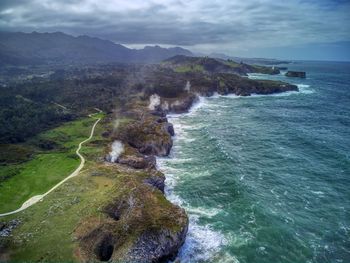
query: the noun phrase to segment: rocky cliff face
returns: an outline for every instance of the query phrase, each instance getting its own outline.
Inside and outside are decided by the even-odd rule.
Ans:
[[[102,208],[102,216],[84,219],[76,230],[74,234],[79,243],[76,253],[81,261],[87,262],[98,261],[123,262],[165,262],[176,257],[178,250],[184,242],[188,227],[188,219],[185,211],[181,208],[168,202],[161,190],[164,186],[164,176],[160,173],[155,171],[150,173],[140,172],[130,177],[126,176],[119,188],[110,193],[112,201],[107,202]]]
[[[135,117],[132,121],[118,130],[115,135],[115,139],[123,144],[123,150],[117,158],[112,159],[110,153],[106,157],[106,161],[112,161],[130,171],[134,171],[135,175],[129,178],[125,177],[122,189],[118,189],[116,193],[112,193],[112,200],[107,203],[103,209],[105,217],[96,224],[96,222],[89,224],[86,219],[77,231],[76,235],[79,242],[81,260],[88,260],[122,262],[165,262],[170,259],[175,259],[178,251],[184,242],[188,228],[188,217],[183,209],[167,201],[164,195],[164,186],[165,176],[160,172],[156,170],[156,161],[155,156],[164,156],[168,155],[172,146],[172,137],[175,131],[165,116],[169,109],[165,111],[158,105],[155,110],[136,107],[131,115]],[[183,103],[169,103],[176,109],[186,110],[191,106],[195,96],[184,97]]]
[[[145,116],[139,121],[137,121],[127,126],[121,136],[123,137],[123,141],[127,142],[129,145],[137,149],[141,153],[147,155],[163,156],[167,156],[170,152],[172,146],[172,142],[171,135],[169,132],[169,124],[166,122],[161,123],[157,122],[157,119],[152,116]]]
[[[166,200],[164,193],[164,175],[156,170],[156,156],[167,156],[172,148],[172,137],[175,133],[173,126],[166,118],[167,112],[180,113],[187,112],[198,99],[198,95],[207,96],[212,95],[216,92],[223,95],[232,93],[241,96],[248,96],[252,94],[268,94],[292,90],[298,90],[296,86],[281,82],[249,80],[236,75],[225,73],[211,75],[197,82],[197,79],[191,80],[191,90],[183,91],[174,97],[162,97],[157,94],[157,104],[152,105],[151,110],[147,105],[147,98],[142,102],[138,100],[130,102],[128,116],[133,116],[132,121],[122,127],[114,134],[114,138],[123,144],[123,151],[114,161],[116,165],[120,165],[136,174],[131,177],[124,177],[121,189],[115,189],[116,193],[111,193],[111,201],[107,202],[103,208],[104,217],[96,223],[96,219],[87,220],[76,230],[76,236],[79,241],[80,257],[84,260],[89,260],[121,262],[165,262],[170,259],[175,259],[179,249],[184,242],[188,228],[188,218],[184,210]],[[112,159],[107,155],[106,159],[110,161]]]

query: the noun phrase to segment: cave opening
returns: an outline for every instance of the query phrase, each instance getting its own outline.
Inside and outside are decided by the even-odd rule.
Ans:
[[[100,243],[97,247],[97,256],[100,261],[104,261],[105,262],[110,260],[113,254],[114,248],[111,237],[105,237]]]

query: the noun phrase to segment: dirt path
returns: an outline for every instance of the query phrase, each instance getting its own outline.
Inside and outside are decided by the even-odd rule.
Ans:
[[[81,161],[80,164],[76,170],[74,171],[68,176],[49,190],[45,193],[41,195],[37,195],[32,197],[23,203],[23,204],[19,209],[12,211],[6,213],[0,214],[0,218],[1,217],[14,214],[22,211],[35,204],[41,200],[47,195],[63,184],[63,183],[79,174],[79,173],[84,166],[85,162],[85,158],[81,155],[79,151],[81,150],[82,145],[90,140],[93,136],[95,128],[98,123],[101,119],[102,118],[98,118],[94,124],[91,130],[91,132],[89,138],[85,139],[84,141],[80,142],[78,147],[76,151],[76,154],[80,157]],[[90,114],[89,117],[91,117],[95,114]],[[100,112],[102,112],[100,110],[96,109]]]

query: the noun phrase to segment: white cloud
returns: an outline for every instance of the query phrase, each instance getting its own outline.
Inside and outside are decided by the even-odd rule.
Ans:
[[[55,31],[59,30],[75,34],[88,34],[106,38],[122,43],[131,44],[140,44],[155,43],[191,47],[199,51],[220,51],[227,52],[266,47],[295,45],[316,42],[350,41],[350,3],[346,1],[334,1],[330,0],[308,1],[291,0],[287,1],[261,0],[233,0],[229,1],[223,0],[210,1],[202,0],[183,1],[179,0],[135,0],[131,1],[109,0],[104,1],[82,0],[67,0],[63,1],[53,0],[39,0],[17,1],[4,0],[0,5],[0,28],[7,30],[24,30]]]

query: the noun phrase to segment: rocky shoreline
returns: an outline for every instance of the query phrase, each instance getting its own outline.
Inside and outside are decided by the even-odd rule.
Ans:
[[[64,195],[71,186],[71,195],[76,195],[79,188],[79,196],[73,200],[81,200],[77,206],[71,206],[71,198],[67,198],[65,215],[73,220],[71,225],[62,232],[67,239],[66,256],[80,262],[100,261],[123,262],[165,262],[176,259],[179,250],[185,241],[189,225],[189,219],[184,209],[170,202],[164,195],[165,175],[157,170],[156,157],[168,156],[173,146],[174,126],[167,120],[167,113],[186,113],[201,97],[209,97],[216,94],[223,95],[234,94],[238,96],[249,96],[253,94],[270,94],[288,91],[298,91],[297,86],[277,81],[252,80],[232,73],[212,72],[207,69],[208,60],[205,60],[206,64],[202,65],[205,72],[190,71],[178,72],[164,68],[146,68],[144,74],[139,73],[128,83],[129,87],[124,96],[119,96],[114,111],[107,114],[100,124],[100,135],[90,146],[95,147],[88,159],[92,162],[85,171],[68,185],[65,185],[64,193],[53,193],[53,198],[42,204],[52,207],[57,205],[54,195]],[[32,229],[25,229],[33,221],[32,218],[15,229],[14,237],[9,237],[6,250],[19,251],[22,245],[21,232],[32,235]],[[22,218],[29,218],[32,213],[38,217],[33,223],[41,224],[43,216],[54,225],[55,220],[59,220],[63,216],[57,212],[46,216],[46,210],[38,206]],[[40,261],[43,255],[49,260],[60,258],[61,255],[48,255],[44,248],[32,256]],[[28,239],[27,246],[32,249],[31,242],[44,235],[39,228],[37,232],[39,236]],[[61,238],[61,232],[57,231],[57,238]],[[67,227],[62,224],[56,228]],[[59,207],[64,204],[59,201]]]
[[[244,92],[238,88],[227,86],[228,88],[224,90],[219,89],[207,91],[203,93],[187,91],[175,98],[168,98],[157,96],[157,103],[155,104],[150,101],[149,106],[145,103],[141,107],[139,102],[131,100],[127,114],[133,116],[134,121],[122,127],[113,135],[113,139],[119,142],[123,149],[116,158],[112,158],[112,151],[106,155],[106,161],[123,165],[135,170],[145,171],[148,176],[141,182],[155,191],[159,191],[164,197],[165,176],[156,169],[156,156],[164,157],[169,155],[173,144],[172,136],[174,136],[175,132],[172,124],[168,122],[167,114],[172,113],[186,113],[199,100],[199,96],[211,96],[217,93],[222,95],[233,94],[240,96],[248,96],[254,93],[261,94],[269,94],[293,90],[298,90],[296,86],[284,83],[275,83],[268,89],[263,82],[259,82],[263,84],[255,85],[244,89]],[[121,259],[125,262],[164,262],[175,259],[178,251],[185,241],[187,231],[189,222],[186,212],[181,208],[167,201],[171,208],[172,214],[177,214],[177,216],[172,218],[172,227],[170,228],[165,225],[161,226],[159,231],[150,231],[147,229],[139,235],[136,242],[132,244],[124,254],[114,253],[112,259],[117,260]],[[118,200],[118,204],[112,204],[106,210],[111,216],[119,218],[123,216],[123,210],[127,209]],[[103,248],[101,254],[106,253]],[[136,108],[132,105],[138,105]]]

